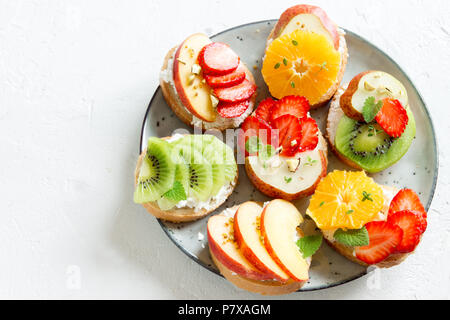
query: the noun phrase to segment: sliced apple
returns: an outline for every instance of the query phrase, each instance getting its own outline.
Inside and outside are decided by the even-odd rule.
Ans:
[[[402,83],[390,74],[380,71],[365,71],[353,78],[348,87],[340,99],[340,105],[345,114],[349,117],[359,121],[365,121],[362,112],[366,99],[372,96],[378,101],[387,98],[391,98],[398,99],[405,108],[408,104],[408,97],[407,92]]]
[[[193,115],[202,120],[208,122],[215,122],[217,115],[212,102],[211,93],[211,89],[203,80],[202,74],[198,72],[197,63],[198,55],[202,48],[212,42],[205,34],[194,34],[187,38],[178,48],[174,56],[173,74],[175,87],[182,103]]]
[[[322,178],[326,176],[327,172],[326,141],[320,135],[319,142],[319,146],[315,150],[301,153],[299,156],[300,163],[296,166],[295,172],[293,170],[290,159],[279,158],[279,161],[263,161],[257,156],[250,156],[246,158],[245,167],[248,177],[259,190],[270,197],[275,198],[284,199],[290,201],[313,194],[317,185]]]
[[[284,282],[288,280],[289,276],[282,270],[269,254],[263,243],[260,228],[260,221],[263,208],[255,202],[247,202],[240,205],[234,219],[234,233],[236,241],[242,253],[257,269],[271,277],[272,279]]]
[[[319,7],[310,5],[296,5],[284,11],[274,29],[272,38],[275,39],[281,36],[292,32],[298,29],[301,29],[323,35],[333,44],[337,51],[339,47],[340,36],[336,25],[328,16],[324,10]]]
[[[295,206],[289,202],[284,200],[272,200],[264,209],[261,218],[261,231],[264,239],[264,243],[267,250],[272,257],[283,270],[295,281],[304,281],[308,280],[309,263],[304,258],[296,244],[297,238],[297,227],[303,222],[303,218]]]
[[[237,274],[248,279],[257,280],[269,280],[271,278],[254,267],[244,256],[238,248],[238,246],[234,239],[233,224],[233,218],[227,217],[223,215],[217,215],[212,217],[208,220],[207,229],[208,241],[211,252],[213,253],[216,259],[228,269]]]

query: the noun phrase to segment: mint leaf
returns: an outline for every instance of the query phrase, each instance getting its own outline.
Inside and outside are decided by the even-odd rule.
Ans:
[[[263,161],[265,161],[269,159],[275,155],[276,153],[276,152],[275,148],[271,145],[265,145],[260,144],[259,146],[259,150],[258,157]]]
[[[381,100],[377,103],[375,103],[375,98],[376,97],[373,96],[366,98],[363,108],[362,112],[364,119],[366,123],[369,123],[373,121],[380,110],[383,104]]]
[[[297,246],[298,246],[303,255],[303,258],[307,258],[312,256],[320,247],[322,243],[323,237],[320,235],[314,235],[312,236],[308,236],[300,238],[297,242]]]
[[[286,183],[290,183],[292,181],[292,177],[286,177],[285,175],[284,179]]]
[[[187,196],[183,186],[179,181],[175,181],[172,189],[166,192],[163,196],[164,197],[175,202],[179,202],[187,199]]]
[[[252,136],[246,141],[245,148],[248,153],[251,154],[257,153],[260,148],[261,142],[260,144],[260,139],[256,136]]]
[[[366,246],[369,245],[369,236],[366,227],[356,230],[350,230],[344,231],[343,229],[339,229],[335,232],[333,237],[334,237],[336,241],[344,245],[354,247]]]

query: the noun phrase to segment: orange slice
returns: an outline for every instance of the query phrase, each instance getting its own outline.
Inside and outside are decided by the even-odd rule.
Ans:
[[[262,74],[272,96],[278,99],[291,95],[305,96],[309,101],[313,105],[319,102],[336,81],[340,69],[341,59],[341,55],[327,39],[324,35],[320,35],[315,33],[298,29],[291,33],[278,38],[271,43],[267,49],[265,58],[263,63]]]
[[[307,213],[316,223],[319,228],[323,230],[329,230],[341,228],[348,229],[359,229],[369,222],[373,221],[382,209],[384,202],[383,192],[382,188],[363,172],[334,171],[326,176],[319,184],[310,202]]]

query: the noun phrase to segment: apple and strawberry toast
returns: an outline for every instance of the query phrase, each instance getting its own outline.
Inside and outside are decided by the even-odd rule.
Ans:
[[[395,164],[406,154],[414,139],[416,132],[415,119],[408,102],[407,92],[402,83],[388,73],[377,71],[366,71],[353,78],[349,85],[339,89],[331,103],[327,120],[327,138],[332,149],[343,162],[354,168],[372,173],[379,172]]]
[[[185,222],[197,220],[212,212],[225,202],[236,186],[238,177],[238,170],[233,150],[213,135],[182,135],[176,134],[172,137],[161,139],[153,137],[149,138],[147,147],[139,157],[135,173],[135,184],[134,201],[144,206],[148,212],[160,219],[175,222]]]
[[[180,45],[169,51],[163,64],[160,76],[160,83],[164,97],[175,114],[186,124],[206,130],[216,129],[221,131],[228,129],[237,128],[252,111],[255,103],[257,89],[253,75],[241,60],[239,56],[226,44],[212,41],[205,34],[195,34],[190,36]]]
[[[259,191],[273,198],[280,198],[290,201],[311,195],[319,182],[327,173],[327,145],[321,134],[316,122],[309,114],[310,106],[308,101],[305,97],[293,96],[288,96],[279,100],[267,99],[261,102],[253,114],[244,121],[239,141],[241,151],[245,153],[245,168],[249,178]]]
[[[344,30],[340,29],[321,8],[309,5],[296,5],[284,11],[267,40],[266,50],[263,63],[262,74],[272,96],[278,99],[292,95],[305,96],[311,104],[311,108],[318,108],[328,103],[338,89],[341,82],[347,65],[348,53]]]
[[[418,196],[413,190],[407,189],[399,190],[395,188],[379,185],[363,172],[334,171],[321,181],[311,199],[306,214],[311,217],[322,232],[327,243],[347,258],[364,266],[375,265],[382,268],[388,268],[399,264],[416,249],[427,226],[427,214]]]
[[[284,200],[273,200],[263,205],[255,202],[247,202],[226,210],[220,214],[209,218],[207,226],[209,249],[214,262],[223,276],[239,288],[265,295],[281,295],[297,291],[306,283],[309,277],[308,273],[311,261],[311,257],[320,246],[321,242],[317,242],[317,236],[305,236],[299,227],[303,221],[303,217],[294,205]]]

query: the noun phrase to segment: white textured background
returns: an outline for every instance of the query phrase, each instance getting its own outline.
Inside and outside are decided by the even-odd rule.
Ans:
[[[213,34],[224,29],[252,21],[275,18],[295,1],[194,1],[91,1],[34,1],[0,0],[0,298],[176,298],[199,299],[231,298],[242,299],[259,297],[236,289],[224,280],[197,265],[177,249],[164,234],[155,219],[132,202],[133,172],[137,156],[141,125],[148,102],[158,84],[158,71],[167,50],[195,31]],[[440,177],[437,191],[429,217],[429,228],[417,253],[400,266],[380,273],[376,279],[367,277],[339,287],[318,292],[291,294],[287,299],[340,298],[372,299],[387,298],[450,298],[450,208],[449,203],[450,69],[450,4],[448,0],[358,1],[316,1],[336,22],[368,39],[385,51],[405,69],[422,94],[432,114],[440,143]]]

